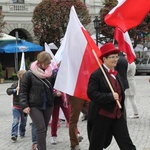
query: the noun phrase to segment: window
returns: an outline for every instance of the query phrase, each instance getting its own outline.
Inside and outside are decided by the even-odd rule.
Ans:
[[[13,3],[17,3],[24,4],[24,0],[12,0]]]
[[[141,62],[141,64],[147,64],[148,59],[143,59]]]
[[[148,64],[150,64],[150,58],[148,61]]]

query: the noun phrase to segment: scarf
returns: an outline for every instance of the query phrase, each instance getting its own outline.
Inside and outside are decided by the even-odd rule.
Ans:
[[[30,69],[31,70],[33,74],[42,79],[44,79],[51,76],[52,74],[52,70],[50,66],[47,67],[47,69],[43,70],[40,68],[39,68],[37,64],[39,63],[36,61],[35,61],[31,64]]]

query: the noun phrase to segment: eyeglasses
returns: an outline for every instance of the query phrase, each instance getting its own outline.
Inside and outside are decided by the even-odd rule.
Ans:
[[[119,56],[111,56],[109,57],[106,58],[113,59],[119,59]]]

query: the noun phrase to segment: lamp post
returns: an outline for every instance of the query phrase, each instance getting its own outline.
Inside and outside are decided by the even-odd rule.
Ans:
[[[0,15],[2,12],[2,6],[0,6]],[[1,31],[0,33],[0,37],[2,37]]]
[[[15,34],[16,38],[16,46],[15,59],[15,71],[17,74],[18,70],[18,49],[17,51],[18,47],[17,49],[18,43],[18,32],[16,30]]]
[[[98,46],[98,35],[99,27],[99,23],[100,19],[99,21],[98,16],[95,16],[95,19],[93,20],[95,31],[96,29],[96,43]]]
[[[0,6],[0,12],[2,12],[2,6]]]

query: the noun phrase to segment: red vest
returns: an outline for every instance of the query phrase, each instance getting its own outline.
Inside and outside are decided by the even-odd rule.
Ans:
[[[121,112],[119,107],[118,106],[116,102],[116,106],[113,112],[109,112],[102,108],[100,108],[99,113],[99,114],[113,119],[118,118],[120,118],[122,116],[122,112]],[[114,79],[108,72],[108,76],[111,82],[113,88],[115,92],[119,94],[119,101],[121,104],[122,97],[121,92],[121,88],[119,83],[117,79]]]

